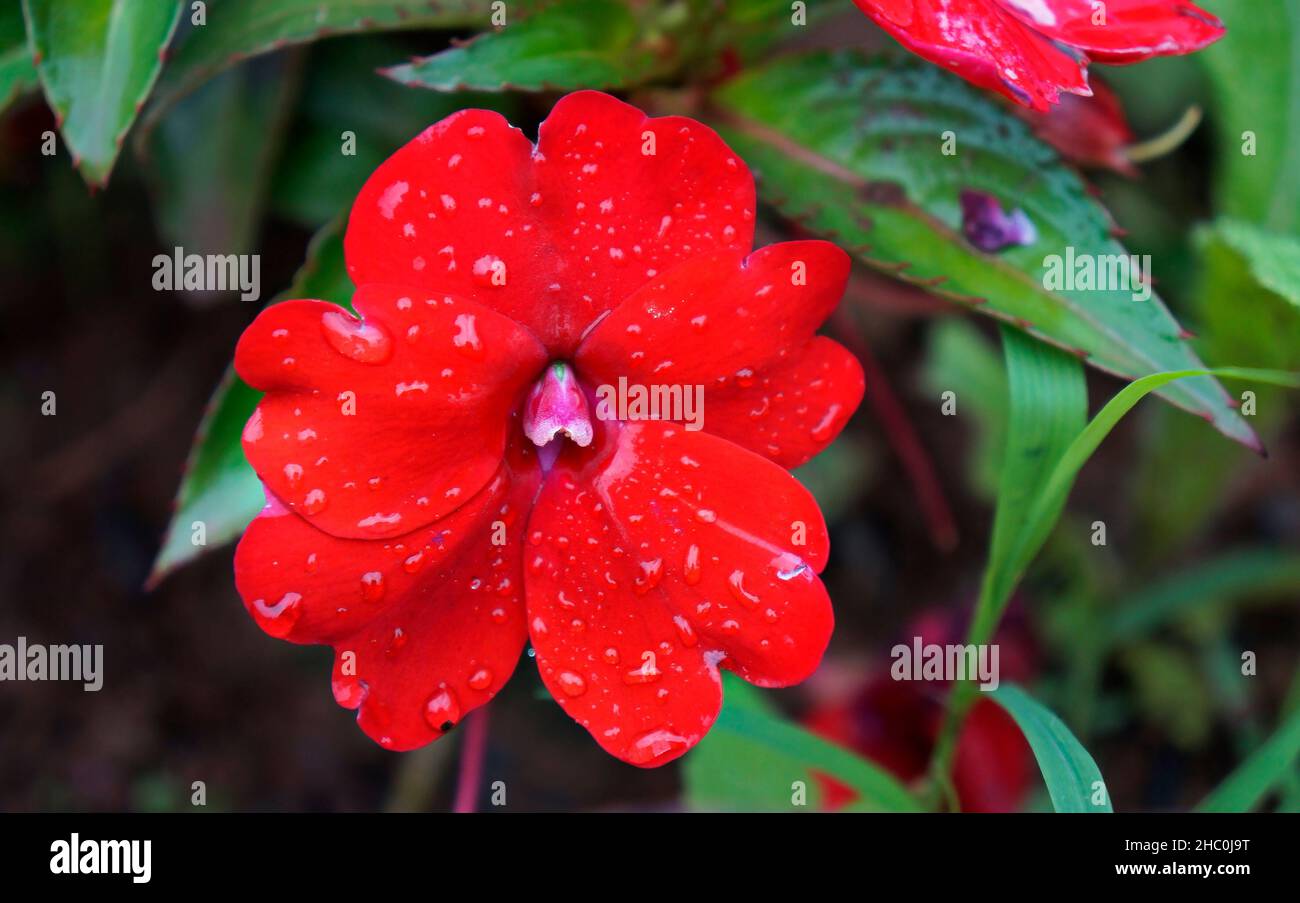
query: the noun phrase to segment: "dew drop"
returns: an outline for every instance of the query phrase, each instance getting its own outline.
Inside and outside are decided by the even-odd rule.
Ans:
[[[685,582],[689,585],[696,585],[700,582],[701,576],[700,549],[697,545],[693,544],[689,546],[686,554],[683,574]]]
[[[427,724],[434,730],[440,733],[444,733],[454,727],[461,717],[460,704],[451,688],[443,687],[430,697],[425,706],[424,716]]]
[[[557,676],[557,681],[564,694],[572,698],[578,697],[582,695],[586,692],[587,686],[585,681],[579,674],[569,671],[563,671]]]
[[[268,606],[263,599],[255,600],[253,604],[255,610],[261,617],[261,625],[268,634],[277,638],[283,638],[290,633],[302,614],[301,595],[292,591],[284,594],[277,603]]]
[[[327,499],[323,490],[317,488],[309,491],[304,498],[302,506],[306,514],[313,515],[320,513],[326,507]]]
[[[732,572],[728,579],[728,585],[734,598],[738,601],[745,603],[756,605],[760,602],[760,597],[746,590],[743,583],[746,574],[741,570],[737,569]]]
[[[361,363],[376,364],[386,361],[391,354],[392,344],[387,332],[381,327],[375,324],[362,322],[341,311],[327,311],[322,316],[322,328],[328,342],[339,354]]]
[[[453,338],[453,345],[462,353],[471,358],[478,358],[482,356],[482,345],[476,331],[476,317],[472,314],[459,314],[454,321],[458,331]]]
[[[385,590],[384,578],[381,572],[373,571],[361,575],[362,597],[368,602],[376,602],[383,598]]]
[[[468,684],[472,689],[480,691],[486,690],[491,686],[493,678],[492,672],[486,668],[479,668],[472,673],[468,679]]]
[[[634,580],[634,592],[638,595],[644,595],[658,585],[662,577],[663,570],[661,557],[656,559],[639,562],[642,574]]]

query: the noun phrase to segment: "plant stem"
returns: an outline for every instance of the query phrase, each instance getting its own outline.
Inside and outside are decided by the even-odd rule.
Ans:
[[[931,780],[941,787],[951,784],[951,768],[962,726],[977,693],[977,682],[973,680],[953,681],[946,700],[944,715],[931,759],[930,770]],[[981,646],[989,643],[1006,608],[1005,598],[999,599],[986,573],[965,642],[969,645]]]
[[[473,813],[476,808],[476,800],[482,778],[487,745],[488,714],[486,708],[479,708],[466,716],[453,811],[459,813]]]

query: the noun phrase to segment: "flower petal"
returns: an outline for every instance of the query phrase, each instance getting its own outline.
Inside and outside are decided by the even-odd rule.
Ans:
[[[1103,4],[1093,0],[1000,0],[1013,14],[1042,34],[1083,51],[1094,60],[1111,64],[1134,63],[1159,55],[1187,54],[1202,49],[1222,37],[1225,31],[1220,20],[1186,0],[1108,0]]]
[[[603,319],[583,341],[575,360],[589,384],[617,389],[622,378],[628,386],[678,387],[688,393],[701,386],[703,431],[727,439],[789,468],[805,462],[834,439],[862,398],[863,376],[855,359],[831,340],[814,338],[814,332],[840,301],[848,275],[849,259],[841,249],[823,241],[799,241],[766,246],[743,259],[726,251],[700,256],[651,281]]]
[[[994,0],[853,0],[860,9],[907,48],[926,59],[951,69],[971,82],[996,91],[1024,105],[1043,111],[1058,101],[1060,91],[1089,95],[1085,61],[1061,50]]]
[[[359,289],[353,301],[363,321],[324,301],[285,301],[262,312],[241,337],[235,356],[236,369],[251,386],[268,392],[244,430],[244,451],[260,478],[289,508],[308,517],[319,528],[340,537],[369,538],[396,536],[433,522],[468,501],[499,468],[512,410],[545,360],[544,349],[513,321],[469,300],[371,284]]]
[[[529,524],[529,548],[525,551],[529,630],[543,680],[559,703],[611,753],[637,765],[658,765],[682,754],[702,737],[715,719],[720,702],[718,664],[761,686],[785,686],[806,678],[818,665],[834,626],[830,602],[817,574],[824,567],[829,546],[824,522],[812,496],[782,468],[725,440],[665,423],[603,424],[596,447],[565,452],[546,480]]]
[[[521,557],[523,527],[540,479],[535,456],[523,450],[468,503],[436,524],[392,540],[372,541],[334,538],[274,502],[249,527],[239,545],[235,563],[237,585],[252,617],[271,635],[301,643],[330,643],[336,650],[333,685],[336,700],[345,708],[359,708],[358,723],[374,740],[391,749],[412,749],[436,739],[471,709],[488,701],[510,677],[525,642]]]
[[[649,118],[637,109],[600,92],[584,91],[562,97],[540,128],[536,150],[498,114],[480,110],[464,110],[436,124],[396,152],[370,177],[354,204],[344,244],[350,274],[358,285],[374,282],[396,283],[471,297],[531,328],[557,359],[571,355],[589,324],[659,272],[699,254],[727,247],[743,253],[752,243],[755,200],[752,176],[737,156],[705,125],[680,117]]]

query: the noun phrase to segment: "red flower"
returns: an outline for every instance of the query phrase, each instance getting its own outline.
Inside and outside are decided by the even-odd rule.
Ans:
[[[1185,54],[1199,50],[1223,36],[1222,22],[1186,0],[918,0],[854,0],[858,7],[907,48],[930,61],[943,65],[982,87],[993,89],[1024,105],[1043,111],[1059,100],[1059,91],[1090,95],[1086,66],[1090,60],[1113,64],[1135,63],[1159,55]]]
[[[637,765],[657,765],[679,756],[707,732],[722,703],[718,665],[764,687],[798,683],[816,668],[833,628],[831,605],[818,577],[829,551],[825,526],[812,496],[785,470],[811,458],[835,437],[862,398],[861,367],[839,344],[813,334],[841,297],[850,265],[846,254],[826,242],[800,240],[751,252],[755,199],[751,173],[713,131],[685,117],[652,118],[604,93],[579,92],[561,100],[541,127],[536,147],[495,112],[467,109],[432,126],[386,161],[364,185],[352,211],[344,246],[359,320],[325,301],[301,300],[274,304],[251,324],[237,345],[236,368],[265,397],[244,431],[244,450],[267,490],[268,506],[249,527],[235,556],[236,583],[254,620],[275,637],[335,647],[334,693],[367,734],[388,748],[405,750],[433,741],[502,688],[530,638],[543,681],[557,701],[611,753]],[[699,385],[703,408],[661,412],[679,421],[643,419],[608,395],[619,387],[662,387],[686,403]]]

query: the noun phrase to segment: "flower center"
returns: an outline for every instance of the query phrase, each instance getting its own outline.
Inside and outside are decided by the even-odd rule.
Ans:
[[[523,426],[525,435],[539,447],[544,447],[561,433],[580,446],[589,446],[593,438],[593,430],[586,397],[570,366],[563,362],[553,362],[546,369],[543,375],[532,387],[525,406]]]

